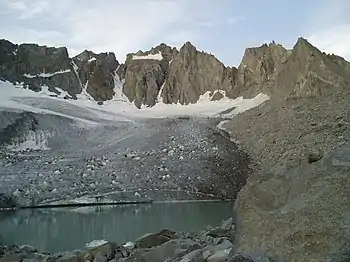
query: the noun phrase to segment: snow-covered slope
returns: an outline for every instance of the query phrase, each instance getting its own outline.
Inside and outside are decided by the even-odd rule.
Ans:
[[[20,85],[15,86],[9,82],[0,81],[0,90],[2,90],[2,95],[0,99],[0,108],[8,108],[17,109],[39,113],[48,113],[77,118],[74,114],[77,110],[70,112],[64,108],[74,107],[89,111],[98,118],[108,120],[113,120],[145,118],[158,118],[184,116],[226,117],[231,117],[236,114],[242,112],[258,105],[269,99],[268,95],[260,94],[252,99],[244,99],[242,96],[236,99],[232,99],[225,97],[218,101],[211,101],[210,91],[201,96],[196,104],[183,105],[179,104],[165,104],[161,101],[152,107],[143,107],[139,109],[129,102],[126,97],[122,94],[121,89],[122,81],[116,77],[115,96],[110,100],[105,102],[101,105],[96,104],[96,102],[85,96],[79,96],[77,100],[67,100],[56,94],[51,92],[47,89],[40,92],[35,92],[24,88]]]

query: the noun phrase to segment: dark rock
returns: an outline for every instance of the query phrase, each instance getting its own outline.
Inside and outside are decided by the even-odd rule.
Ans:
[[[24,246],[20,246],[19,248],[21,252],[26,253],[33,253],[37,252],[37,249],[34,247],[27,245],[22,245]]]
[[[229,257],[230,249],[225,249],[227,250],[221,250],[217,251],[212,255],[208,257],[206,261],[211,262],[223,262],[227,261],[227,260]]]
[[[318,161],[324,156],[320,153],[311,153],[313,152],[309,153],[307,157],[308,163],[313,163]]]
[[[211,230],[207,233],[207,235],[212,237],[215,238],[229,236],[229,230],[227,229],[223,229],[225,228],[217,227],[219,228],[215,228]]]
[[[79,77],[82,84],[86,89],[87,93],[88,93],[97,101],[104,101],[112,99],[114,94],[114,88],[116,84],[116,76],[117,78],[116,69],[118,68],[119,64],[115,57],[114,53],[106,53],[96,54],[90,51],[85,50],[85,51],[73,58],[74,63],[78,66],[77,72]]]
[[[182,257],[183,258],[179,261],[188,262],[202,262],[207,261],[204,258],[203,254],[201,250],[195,250]]]
[[[1,258],[0,257],[0,262],[22,262],[23,260],[23,255],[17,254],[8,254],[10,255],[6,255]]]
[[[231,262],[257,262],[255,261],[251,258],[248,257],[248,256],[240,254],[236,254],[238,255],[235,255],[231,258],[228,260],[226,261]]]
[[[0,65],[0,79],[7,80],[13,83],[24,83],[24,85],[35,91],[40,91],[42,86],[44,85],[48,86],[51,91],[58,94],[61,93],[54,88],[59,87],[63,90],[66,91],[73,97],[81,92],[81,87],[79,83],[79,80],[75,74],[66,47],[61,47],[57,48],[44,46],[40,46],[35,44],[27,44],[15,45],[5,40],[0,40],[0,52],[1,56]]]
[[[93,262],[107,262],[108,260],[105,254],[104,254],[100,252],[99,253],[98,252],[94,258]]]
[[[231,255],[231,253],[230,252],[230,256],[231,258],[227,261],[234,262],[272,262],[272,260],[270,260],[269,256],[264,253],[260,251],[250,254],[237,254]]]
[[[235,89],[236,69],[227,68],[219,61],[213,55],[198,51],[190,42],[186,42],[181,48],[178,54],[174,58],[170,65],[168,76],[165,82],[162,95],[163,101],[166,103],[179,103],[183,104],[196,103],[201,95],[202,95],[208,91],[213,92],[219,90],[225,90],[227,93]]]
[[[192,240],[188,239],[175,239],[167,242],[150,250],[150,251],[142,255],[142,259],[146,262],[162,262],[169,258],[172,258],[178,254],[179,250],[185,249],[189,252],[200,248],[198,244]]]
[[[175,232],[168,230],[165,229],[157,233],[146,234],[135,241],[135,247],[138,248],[150,248],[156,246],[158,246],[170,240],[175,238]]]
[[[214,93],[210,100],[212,101],[216,101],[222,99],[224,97],[222,93],[217,91],[217,92]]]
[[[50,260],[50,261],[54,262],[52,261],[59,262],[80,262],[78,256],[78,255],[72,253],[68,253],[66,254],[65,254],[61,256],[54,260]]]
[[[108,242],[110,243],[107,243],[98,247],[90,249],[90,250],[87,251],[94,257],[98,254],[102,254],[103,255],[109,260],[113,259],[114,258],[117,251],[117,249],[119,253],[119,248],[117,244],[112,242]]]
[[[17,203],[16,202],[13,198],[8,196],[3,193],[0,193],[0,208],[13,208],[17,207]]]

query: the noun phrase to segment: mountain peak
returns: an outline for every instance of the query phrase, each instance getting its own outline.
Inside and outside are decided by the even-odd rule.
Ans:
[[[84,51],[74,57],[75,58],[81,61],[87,61],[93,58],[96,58],[97,56],[96,54],[89,50],[85,49]]]
[[[345,86],[348,82],[350,70],[350,64],[340,57],[335,55],[328,55],[320,51],[304,38],[300,37],[291,51],[273,41],[257,47],[246,48],[242,61],[238,68],[228,68],[213,55],[200,51],[189,41],[185,42],[179,50],[175,48],[162,43],[146,51],[128,54],[125,63],[120,66],[113,52],[97,54],[89,50],[85,50],[73,58],[69,58],[67,49],[28,44],[16,45],[6,40],[0,40],[0,79],[9,81],[13,83],[19,82],[25,84],[35,91],[40,91],[42,86],[57,87],[67,92],[73,97],[83,91],[89,94],[95,101],[105,101],[113,98],[116,85],[130,101],[134,102],[137,107],[145,106],[154,106],[160,99],[164,103],[178,103],[183,104],[196,103],[201,95],[209,91],[213,94],[219,91],[225,91],[226,96],[232,98],[244,95],[251,95],[257,92],[263,92],[268,94],[277,93],[283,96],[288,96],[292,93],[301,96],[321,94],[318,87],[322,86],[322,90],[332,90],[332,85]]]

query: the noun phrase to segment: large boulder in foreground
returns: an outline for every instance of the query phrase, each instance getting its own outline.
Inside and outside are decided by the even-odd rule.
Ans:
[[[342,261],[343,257],[350,249],[350,147],[343,147],[328,154],[318,161],[310,164],[305,158],[296,168],[290,169],[286,166],[279,166],[267,173],[263,172],[252,177],[248,180],[246,185],[238,195],[234,210],[237,214],[235,252],[253,252],[259,250],[263,250],[271,254],[275,261]]]
[[[135,247],[138,248],[149,248],[153,247],[158,246],[170,240],[175,238],[175,232],[165,229],[162,230],[162,231],[155,233],[153,233],[147,234],[139,238],[135,241]]]

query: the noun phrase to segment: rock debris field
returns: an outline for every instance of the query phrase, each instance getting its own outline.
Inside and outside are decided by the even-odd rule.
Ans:
[[[56,115],[2,111],[0,135],[2,146],[0,157],[0,202],[3,207],[66,203],[95,202],[95,196],[104,196],[103,201],[107,202],[120,201],[162,201],[185,200],[232,199],[244,184],[249,171],[249,156],[238,149],[234,143],[229,140],[227,134],[217,128],[220,119],[192,117],[183,117],[159,119],[146,119],[134,121],[105,121],[93,126],[78,125],[74,120]]]

